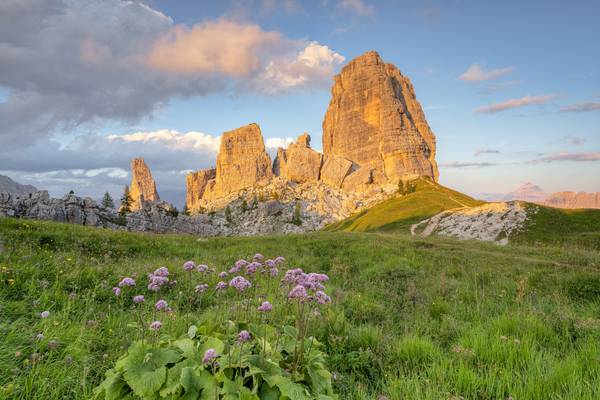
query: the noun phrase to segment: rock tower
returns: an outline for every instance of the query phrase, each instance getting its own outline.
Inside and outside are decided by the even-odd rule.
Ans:
[[[131,161],[132,180],[130,186],[130,195],[133,200],[132,211],[138,210],[143,208],[145,202],[154,202],[160,200],[153,177],[143,158],[136,158]]]

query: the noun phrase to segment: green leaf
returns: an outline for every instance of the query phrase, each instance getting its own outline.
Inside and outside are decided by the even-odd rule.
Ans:
[[[181,373],[183,368],[188,367],[194,367],[198,365],[195,361],[189,359],[185,359],[174,366],[168,370],[166,384],[160,392],[161,397],[165,397],[178,393],[182,388],[180,381]]]
[[[202,370],[200,373],[200,384],[202,389],[200,397],[200,400],[215,400],[215,395],[219,390],[219,385],[216,378],[210,372],[206,370]]]
[[[222,354],[225,347],[225,345],[220,339],[213,337],[209,337],[200,345],[199,349],[199,353],[202,357],[206,351],[211,348],[215,350],[218,354]]]
[[[191,325],[188,330],[187,334],[190,339],[192,339],[195,337],[198,330],[198,327],[194,325]]]
[[[113,369],[106,372],[106,379],[94,390],[95,398],[103,399],[108,400],[117,400],[122,398],[124,394],[125,390],[126,383],[123,379],[121,373],[117,372]]]
[[[279,400],[280,396],[280,392],[276,387],[272,387],[266,384],[263,384],[260,389],[259,392],[259,398],[262,400]]]
[[[307,392],[304,386],[293,382],[289,378],[279,375],[272,378],[273,386],[275,386],[280,390],[282,395],[281,399],[300,400],[310,400],[311,398]]]
[[[181,399],[186,399],[193,400],[197,399],[201,389],[202,389],[202,382],[199,374],[194,368],[190,367],[186,367],[182,369],[181,375],[180,382],[185,391],[185,395]]]
[[[160,390],[166,379],[167,370],[165,365],[177,362],[180,358],[179,354],[173,350],[160,348],[149,348],[149,346],[140,342],[135,342],[129,349],[129,353],[124,359],[120,360],[124,378],[136,395],[146,398],[154,398],[156,393]]]
[[[173,345],[180,349],[182,352],[183,357],[193,360],[199,364],[201,364],[202,357],[194,341],[188,338],[184,338],[173,341]]]

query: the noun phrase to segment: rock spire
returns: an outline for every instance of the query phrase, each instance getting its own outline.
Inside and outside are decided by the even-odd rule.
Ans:
[[[132,180],[130,186],[130,195],[133,200],[132,211],[142,209],[146,202],[155,202],[160,200],[155,183],[149,168],[145,163],[143,158],[136,158],[131,161]]]

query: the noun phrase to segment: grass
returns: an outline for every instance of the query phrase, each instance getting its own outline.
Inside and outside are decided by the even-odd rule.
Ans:
[[[122,309],[110,289],[122,276],[133,275],[143,282],[145,274],[164,264],[176,271],[188,258],[224,269],[238,259],[260,252],[270,257],[284,255],[291,266],[329,274],[332,279],[328,287],[334,302],[312,328],[326,348],[328,370],[335,372],[335,389],[342,399],[459,399],[600,399],[600,251],[567,240],[559,245],[531,243],[524,239],[518,244],[501,247],[490,244],[437,238],[419,239],[400,234],[331,232],[271,237],[198,239],[192,236],[128,233],[46,222],[2,218],[0,226],[0,399],[86,399],[133,339],[132,311]],[[190,324],[216,317],[218,303],[196,311],[175,302],[176,313],[169,325],[174,334],[185,334]],[[274,314],[274,323],[287,322],[289,315],[284,308]],[[50,309],[51,317],[40,320],[38,313]],[[51,338],[60,344],[55,350],[47,346]],[[43,331],[46,339],[37,342],[34,336]]]
[[[392,232],[409,232],[410,226],[445,210],[460,207],[480,205],[484,203],[468,196],[440,185],[424,178],[420,178],[416,180],[415,192],[404,195],[400,195],[381,203],[339,222],[330,225],[324,230],[331,231],[364,232],[369,231]]]

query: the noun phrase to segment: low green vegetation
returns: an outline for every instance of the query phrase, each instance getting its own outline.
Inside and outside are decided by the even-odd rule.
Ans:
[[[332,231],[362,232],[367,231],[396,232],[408,233],[411,225],[446,210],[460,207],[480,205],[484,203],[468,196],[440,185],[424,178],[420,178],[409,183],[404,183],[399,189],[400,193],[395,197],[354,215],[346,219],[328,226],[325,230]]]
[[[330,275],[327,290],[333,301],[310,322],[309,334],[322,344],[323,366],[330,373],[334,391],[340,399],[470,399],[600,399],[600,251],[567,241],[559,245],[528,243],[505,246],[437,238],[418,239],[399,234],[326,232],[303,235],[203,239],[190,236],[124,233],[55,223],[2,218],[0,226],[0,399],[90,399],[111,368],[119,368],[119,359],[137,348],[127,350],[138,341],[143,323],[136,324],[136,309],[110,289],[126,275],[144,283],[148,274],[163,265],[175,272],[180,285],[187,285],[180,264],[189,259],[215,267],[217,271],[228,270],[240,257],[249,258],[258,251],[268,257],[283,255],[288,266]],[[198,302],[174,289],[168,302],[174,311],[165,320],[161,333],[171,338],[185,338],[193,324],[205,335],[207,326],[223,318],[223,307],[233,304],[212,299]],[[296,318],[292,308],[274,305],[269,322],[273,327],[295,326]],[[203,279],[193,274],[189,284],[200,284]],[[42,311],[49,311],[48,318],[41,318]]]

